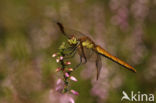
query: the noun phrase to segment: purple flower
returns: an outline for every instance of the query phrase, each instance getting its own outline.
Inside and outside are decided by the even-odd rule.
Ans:
[[[55,89],[57,92],[61,92],[63,90],[63,86],[60,85],[55,88]]]
[[[70,98],[69,99],[70,103],[75,103],[74,99],[72,97]]]
[[[78,92],[74,90],[70,90],[72,94],[73,93],[75,95],[79,95],[79,93]]]
[[[56,88],[54,89],[58,92],[62,92],[62,91],[64,88],[64,82],[59,78],[56,83]]]
[[[74,99],[72,95],[65,93],[67,94],[62,95],[61,98],[59,97],[60,98],[60,102],[58,103],[75,103]]]
[[[60,60],[63,60],[63,56],[60,56]]]
[[[69,74],[69,73],[66,72],[65,75],[67,77],[71,76]]]
[[[72,76],[69,78],[75,82],[79,81],[73,76]]]
[[[62,83],[62,80],[59,78],[56,83],[58,85]]]

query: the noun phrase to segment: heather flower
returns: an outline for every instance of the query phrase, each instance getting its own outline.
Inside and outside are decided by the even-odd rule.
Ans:
[[[58,79],[56,83],[57,85],[61,84],[62,80],[60,79]]]
[[[70,79],[75,82],[79,81],[73,76],[71,76]]]
[[[71,76],[69,74],[69,73],[66,72],[65,75],[67,77]]]
[[[60,97],[60,102],[58,103],[75,103],[73,96],[69,94],[65,94],[61,96],[63,97],[61,99]]]
[[[52,56],[52,57],[56,57],[57,55],[55,52]]]
[[[73,68],[68,68],[68,71],[73,71]]]
[[[72,63],[68,61],[67,60],[66,65],[70,65]]]
[[[58,59],[56,59],[57,64],[60,60]]]
[[[60,85],[56,87],[55,90],[59,92],[61,92],[63,90],[63,86]]]
[[[64,88],[64,82],[60,79],[58,79],[56,83],[56,87],[55,90],[59,92],[63,92],[62,91]]]
[[[70,103],[75,103],[74,99],[72,97],[70,98],[69,99]]]
[[[79,95],[79,93],[78,92],[74,90],[71,90],[69,91],[75,95]]]
[[[63,56],[60,56],[60,60],[63,60]]]
[[[63,75],[63,79],[58,79],[56,83],[56,88],[54,89],[58,92],[65,94],[64,96],[64,98],[65,96],[64,100],[60,100],[63,102],[61,103],[66,103],[66,101],[69,103],[75,103],[74,99],[72,97],[68,98],[68,93],[70,89],[69,88],[69,79],[76,82],[77,80],[74,76],[70,76],[70,72],[71,74],[73,70],[74,72],[73,68],[69,67],[66,67],[72,63],[69,61],[64,61],[64,56],[66,56],[65,52],[64,54],[64,49],[66,48],[64,44],[62,44],[60,48],[60,50],[57,54],[56,56],[56,53],[52,55],[52,57],[56,57],[57,55],[56,62],[60,64],[61,66],[56,69],[56,73],[57,72],[61,71]],[[73,90],[71,90],[71,93],[75,95],[78,95],[79,93]],[[67,97],[66,99],[66,95]]]

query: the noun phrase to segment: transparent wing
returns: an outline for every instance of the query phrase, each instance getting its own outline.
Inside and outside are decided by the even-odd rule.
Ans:
[[[97,80],[98,80],[102,66],[101,56],[98,54],[97,53],[96,63],[97,75]]]
[[[73,36],[76,38],[80,38],[86,36],[86,35],[76,30],[68,28],[63,29],[65,30],[66,36],[67,34],[69,38]]]

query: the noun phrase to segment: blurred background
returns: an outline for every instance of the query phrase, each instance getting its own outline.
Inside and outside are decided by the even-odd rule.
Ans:
[[[66,26],[80,31],[84,33],[89,34],[93,41],[100,45],[112,54],[129,63],[137,69],[137,74],[133,73],[105,58],[102,59],[103,66],[101,72],[100,78],[96,82],[96,70],[92,62],[89,62],[85,65],[80,66],[73,74],[79,81],[76,83],[71,83],[71,87],[79,92],[81,94],[75,97],[76,103],[120,103],[123,90],[129,94],[132,91],[150,94],[151,93],[156,95],[156,51],[156,0],[65,0],[0,0],[0,103],[64,103],[65,97],[58,95],[54,90],[56,86],[55,84],[57,80],[61,75],[57,75],[55,71],[58,66],[55,59],[50,56],[58,50],[59,45],[66,39],[54,24],[53,20],[59,20]],[[72,59],[72,63],[76,65],[79,60],[77,56]]]

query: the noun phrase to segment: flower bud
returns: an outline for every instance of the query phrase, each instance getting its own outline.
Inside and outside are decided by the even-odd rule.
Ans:
[[[61,84],[62,80],[59,78],[56,83],[57,85]]]
[[[55,53],[51,55],[53,56],[51,57],[56,57],[58,55]]]
[[[68,68],[68,71],[73,71],[73,68]]]
[[[74,99],[71,97],[69,99],[70,103],[75,103]]]
[[[75,95],[79,95],[79,93],[78,92],[74,90],[71,90],[69,91]]]
[[[75,82],[79,81],[73,76],[72,76],[69,78]]]
[[[67,60],[66,65],[70,65],[72,63],[68,61]]]
[[[63,56],[60,56],[60,60],[63,60]]]
[[[58,59],[56,59],[57,64],[60,60]]]
[[[69,73],[66,72],[65,75],[67,77],[71,76],[69,74]]]

